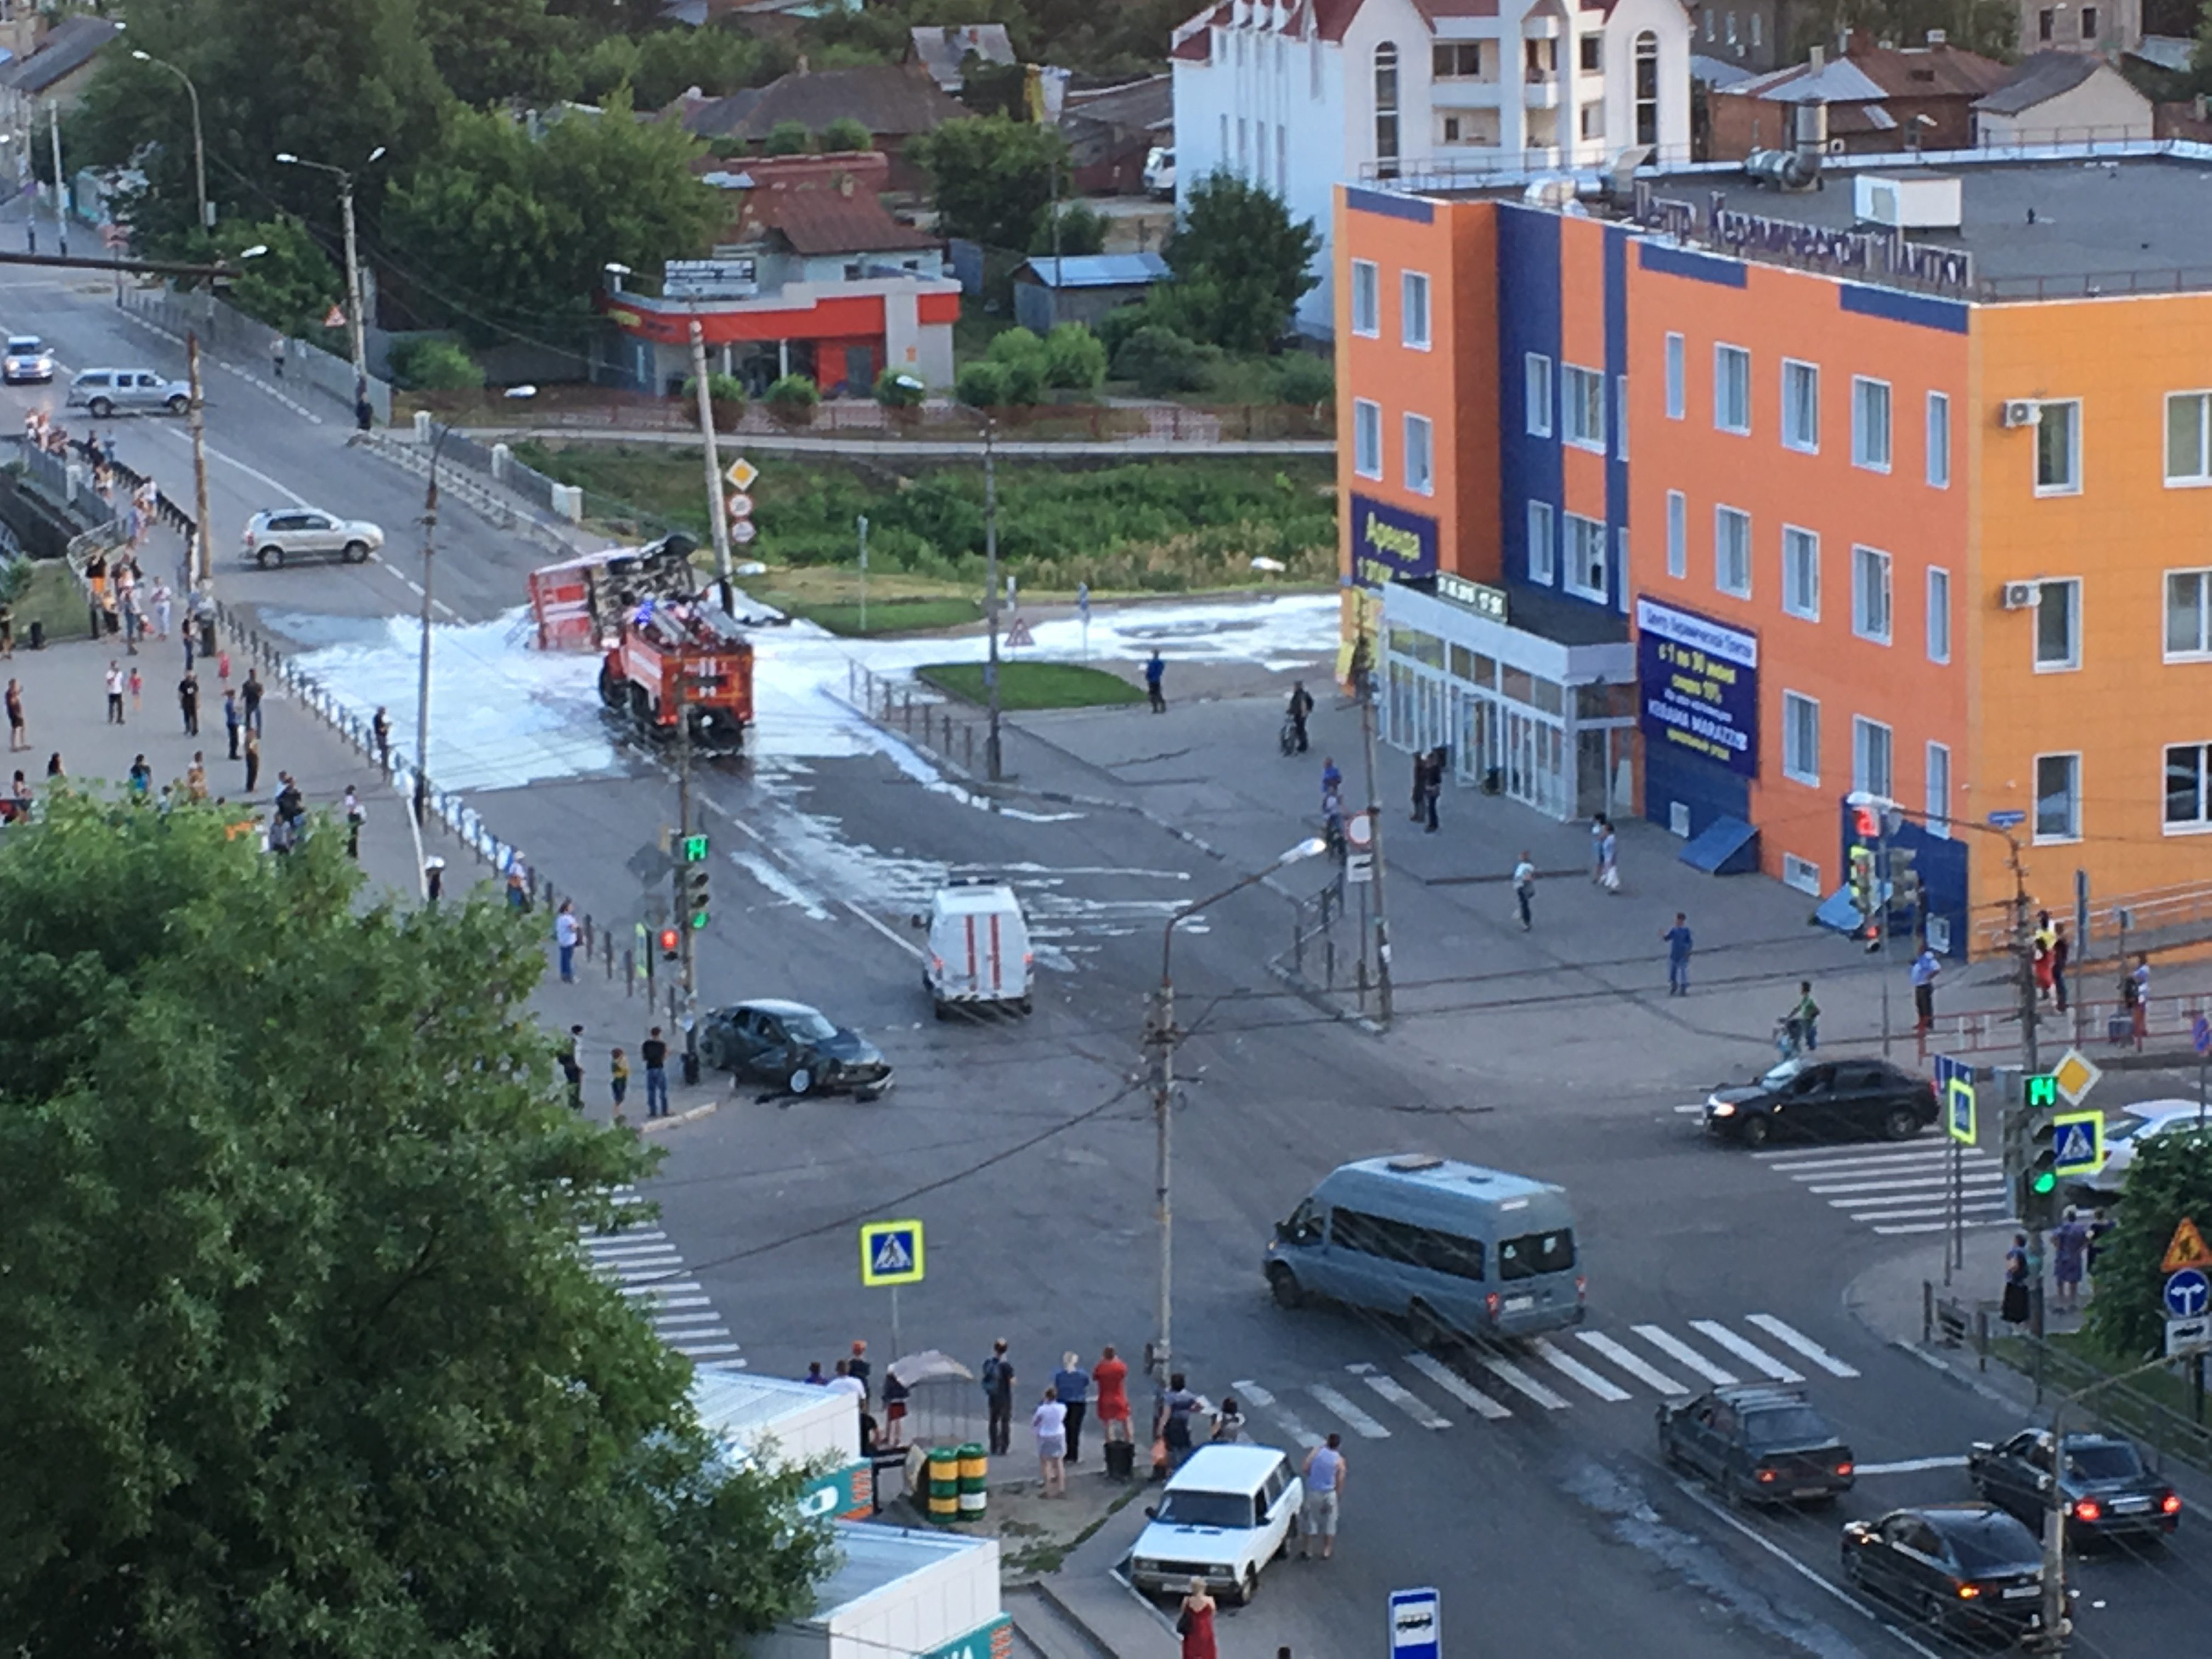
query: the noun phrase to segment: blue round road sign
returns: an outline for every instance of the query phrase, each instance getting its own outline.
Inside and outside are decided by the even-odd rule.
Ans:
[[[2168,1275],[2164,1286],[2164,1301],[2168,1314],[2176,1318],[2187,1318],[2203,1314],[2212,1304],[2212,1281],[2202,1269],[2183,1268]]]
[[[2194,1020],[2191,1032],[2193,1046],[2200,1056],[2212,1050],[2212,1019],[2200,1013]]]

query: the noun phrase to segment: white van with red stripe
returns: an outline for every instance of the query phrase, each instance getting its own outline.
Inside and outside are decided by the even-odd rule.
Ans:
[[[955,882],[935,893],[927,921],[927,938],[923,978],[939,1019],[951,1018],[954,1008],[1010,1007],[1025,1015],[1031,1011],[1034,963],[1026,921],[1016,895],[1009,885],[977,880]]]

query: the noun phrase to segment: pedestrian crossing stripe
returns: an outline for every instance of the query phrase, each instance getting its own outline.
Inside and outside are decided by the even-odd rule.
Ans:
[[[863,1224],[860,1230],[861,1277],[863,1285],[870,1287],[918,1283],[924,1278],[923,1224],[916,1219]]]
[[[1937,1141],[1916,1146],[1793,1147],[1755,1153],[1752,1156],[1881,1237],[1906,1236],[1942,1232],[1954,1225],[1954,1188],[1959,1225],[1984,1227],[2013,1224],[2011,1193],[1998,1161],[1985,1150]]]

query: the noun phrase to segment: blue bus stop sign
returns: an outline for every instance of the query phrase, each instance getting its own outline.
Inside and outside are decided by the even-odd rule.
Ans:
[[[1441,1659],[1440,1596],[1432,1587],[1392,1591],[1390,1595],[1390,1659]]]

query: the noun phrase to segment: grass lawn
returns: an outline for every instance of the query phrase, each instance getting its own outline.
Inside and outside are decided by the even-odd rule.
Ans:
[[[1142,690],[1109,672],[1080,665],[1054,662],[1011,661],[1001,659],[999,684],[1000,708],[1011,712],[1053,708],[1108,706],[1143,701]],[[915,671],[921,679],[950,694],[980,706],[986,701],[981,663],[953,663],[925,666]]]
[[[18,648],[27,646],[33,620],[43,622],[48,641],[87,638],[88,614],[86,599],[64,560],[34,560],[31,579],[24,592],[13,602],[14,635]]]
[[[874,636],[942,630],[981,620],[982,608],[977,601],[962,597],[914,598],[886,601],[872,599],[865,615],[865,627],[859,603],[799,603],[781,607],[838,635]]]

